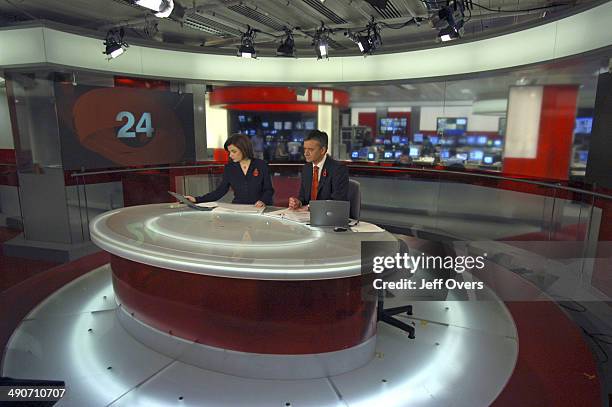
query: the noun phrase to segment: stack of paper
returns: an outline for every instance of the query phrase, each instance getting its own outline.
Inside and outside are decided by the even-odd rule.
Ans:
[[[384,232],[384,229],[381,228],[376,225],[366,222],[360,222],[356,225],[351,227],[351,231],[361,233]]]
[[[243,204],[219,203],[215,203],[218,205],[212,211],[216,213],[222,212],[220,213],[243,213],[260,214],[264,211],[265,207],[258,208],[253,205]]]
[[[272,212],[264,213],[265,216],[268,216],[285,219],[301,223],[308,223],[310,220],[310,211],[297,211],[286,208],[285,209],[279,210]]]

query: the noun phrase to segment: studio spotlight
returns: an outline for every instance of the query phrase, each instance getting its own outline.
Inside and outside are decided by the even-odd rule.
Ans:
[[[454,27],[449,26],[440,30],[438,34],[438,40],[442,42],[445,42],[460,38],[461,37],[460,32],[461,30],[457,31]]]
[[[103,53],[106,55],[108,60],[113,59],[123,54],[129,46],[124,40],[124,29],[122,28],[118,30],[116,29],[109,30],[107,34],[106,38],[104,42],[105,50]]]
[[[380,33],[380,29],[378,25],[373,21],[369,23],[366,29],[367,31],[366,35],[355,34],[348,32],[345,33],[351,40],[357,44],[359,48],[361,53],[365,56],[370,55],[374,53],[376,49],[382,45],[382,39]]]
[[[284,29],[286,36],[281,42],[277,50],[277,56],[288,57],[295,57],[295,47],[293,35],[291,30],[284,26]]]
[[[155,16],[161,18],[165,18],[169,17],[172,12],[174,8],[174,0],[135,0],[135,4],[149,9],[155,12]]]
[[[437,38],[440,41],[445,42],[460,38],[463,35],[464,31],[463,27],[465,22],[465,5],[463,1],[459,0],[460,1],[455,1],[441,8],[437,13],[432,16],[431,23],[433,27],[439,30]]]
[[[312,45],[314,47],[317,57],[317,59],[328,58],[329,39],[329,35],[331,32],[331,30],[324,26],[323,21],[319,29],[316,30],[313,38]]]
[[[256,35],[256,31],[249,26],[247,26],[247,30],[242,36],[241,40],[241,44],[238,50],[238,56],[244,58],[256,58],[256,51],[254,47],[254,39]]]

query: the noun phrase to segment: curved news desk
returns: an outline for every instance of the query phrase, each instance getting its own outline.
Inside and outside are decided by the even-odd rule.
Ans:
[[[330,228],[315,228],[289,220],[262,215],[197,211],[173,204],[155,204],[123,208],[100,215],[90,225],[92,240],[100,247],[112,254],[113,286],[121,306],[120,320],[126,328],[146,344],[161,351],[169,346],[169,341],[185,341],[199,344],[194,364],[214,370],[251,377],[286,378],[322,377],[351,370],[368,362],[374,354],[376,326],[376,302],[362,295],[365,284],[360,271],[361,241],[396,241],[389,232],[362,233],[335,232]]]

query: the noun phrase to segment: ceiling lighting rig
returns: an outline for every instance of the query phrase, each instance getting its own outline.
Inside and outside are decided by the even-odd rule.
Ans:
[[[472,0],[455,0],[451,1],[447,0],[446,5],[435,11],[430,20],[432,27],[438,30],[437,41],[445,42],[461,38],[464,33],[464,25],[471,17],[471,8],[473,8]],[[466,19],[466,12],[470,14]]]
[[[244,58],[251,58],[256,59],[256,51],[254,45],[254,41],[257,31],[249,26],[247,26],[247,31],[242,34],[241,40],[241,44],[238,50],[238,56]]]
[[[375,50],[382,45],[382,38],[380,34],[380,24],[376,23],[373,18],[372,20],[365,29],[357,32],[344,31],[346,36],[358,45],[361,53],[365,56],[373,54]]]
[[[314,48],[318,60],[323,58],[328,59],[329,39],[330,34],[333,34],[333,31],[325,26],[323,22],[322,22],[320,27],[316,30],[313,38],[312,45]]]
[[[292,30],[286,27],[283,27],[285,33],[285,37],[281,40],[281,44],[279,46],[277,50],[277,56],[288,57],[295,57],[295,44]]]
[[[174,8],[174,0],[134,0],[134,3],[142,7],[152,10],[157,18],[165,18],[169,17],[172,12]]]
[[[113,59],[123,54],[129,46],[124,39],[125,32],[123,28],[118,29],[112,29],[108,31],[106,38],[104,42],[105,50],[103,54],[107,55],[107,60]]]

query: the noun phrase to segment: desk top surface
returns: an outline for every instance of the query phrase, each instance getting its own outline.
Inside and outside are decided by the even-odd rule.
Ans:
[[[316,228],[289,220],[264,215],[237,213],[222,213],[198,211],[179,205],[165,203],[122,208],[99,215],[90,224],[91,240],[104,250],[121,257],[158,267],[213,276],[240,278],[278,280],[312,280],[338,278],[360,275],[361,241],[395,241],[394,236],[385,231],[372,233],[334,232],[332,228]]]

